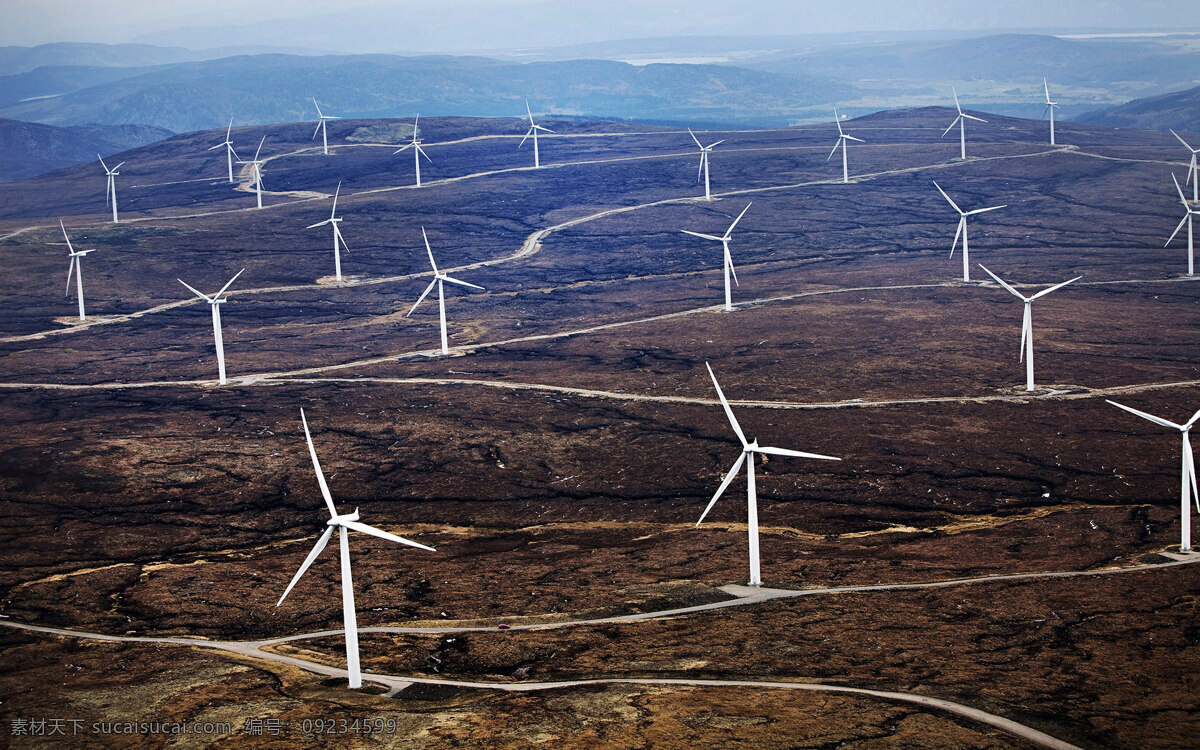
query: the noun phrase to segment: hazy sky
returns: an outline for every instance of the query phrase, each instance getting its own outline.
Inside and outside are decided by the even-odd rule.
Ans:
[[[0,45],[32,45],[49,42],[78,41],[116,43],[133,41],[190,46],[214,46],[255,44],[306,46],[337,51],[384,51],[461,52],[557,45],[651,36],[793,34],[860,31],[1046,29],[1059,31],[1152,29],[1200,30],[1200,4],[1190,0],[937,0],[820,0],[442,0],[340,0],[201,0],[195,3],[139,0],[0,0]]]

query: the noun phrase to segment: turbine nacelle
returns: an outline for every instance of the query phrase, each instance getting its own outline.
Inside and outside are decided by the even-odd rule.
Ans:
[[[359,521],[359,509],[356,507],[352,513],[332,516],[327,522],[327,526],[343,526],[347,522]]]

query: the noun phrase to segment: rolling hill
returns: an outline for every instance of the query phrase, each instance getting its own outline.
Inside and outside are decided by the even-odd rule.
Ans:
[[[1081,123],[1126,128],[1195,130],[1200,122],[1200,86],[1163,95],[1137,99],[1121,105],[1085,113],[1073,119]]]
[[[11,181],[39,175],[48,171],[95,159],[97,154],[105,156],[152,143],[173,136],[172,132],[161,128],[139,125],[86,125],[62,127],[4,119],[0,119],[0,181]]]

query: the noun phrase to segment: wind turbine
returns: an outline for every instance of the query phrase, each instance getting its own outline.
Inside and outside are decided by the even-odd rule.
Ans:
[[[556,132],[538,125],[534,122],[530,108],[527,99],[527,111],[530,127],[526,134],[523,138],[518,147],[519,149],[532,134],[533,138],[533,145],[535,156],[535,168],[540,166],[538,143],[538,130],[550,133]]]
[[[966,160],[965,141],[965,121],[968,119],[986,123],[987,121],[977,117],[964,113],[961,109],[956,91],[952,88],[956,105],[957,115],[955,119],[944,132],[942,138],[956,125],[960,125],[960,137],[961,159]]]
[[[224,293],[245,270],[244,267],[217,293],[211,297],[205,295],[181,280],[178,279],[185,287],[210,304],[212,313],[216,354],[218,363],[219,377],[219,384],[223,385],[227,383],[226,376],[223,343],[219,305],[225,302],[221,297]]]
[[[228,170],[229,180],[230,184],[234,182],[232,167],[234,160],[238,157],[231,141],[231,130],[233,118],[231,117],[229,125],[227,129],[227,135],[225,141],[208,149],[209,151],[218,149],[225,147],[227,151]]]
[[[69,251],[69,268],[65,296],[69,296],[72,275],[74,271],[77,289],[79,318],[82,322],[86,320],[82,281],[82,275],[81,258],[94,250],[74,251],[61,219],[60,223]]]
[[[358,635],[348,541],[348,531],[353,530],[372,536],[429,551],[437,550],[359,522],[358,509],[349,514],[339,515],[336,510],[316,453],[303,409],[301,414],[308,446],[320,490],[330,513],[325,529],[278,601],[276,607],[280,606],[292,589],[327,545],[334,531],[338,530],[339,536],[344,629],[347,657],[347,670],[350,689],[359,689],[362,685],[358,646]]]
[[[1022,327],[1019,361],[1025,360],[1026,368],[1026,391],[1034,391],[1033,337],[1031,311],[1033,301],[1082,278],[1079,276],[1050,287],[1029,297],[1025,296],[980,264],[981,268],[991,276],[1005,289],[1022,300],[1024,304],[1024,311]]]
[[[1059,105],[1051,100],[1048,89],[1048,82],[1044,77],[1044,86],[1046,103],[1046,107],[1043,116],[1049,115],[1050,135],[1050,145],[1056,145],[1055,136],[1055,126],[1054,111]]]
[[[326,121],[331,120],[342,119],[339,117],[323,115],[314,97],[313,102],[317,109],[319,118],[317,127],[312,138],[314,140],[318,131],[322,134],[323,142],[323,154],[328,156],[328,150],[326,126]]]
[[[761,586],[757,505],[754,463],[756,454],[829,460],[842,460],[840,458],[779,448],[760,446],[757,440],[747,441],[710,367],[706,361],[706,366],[725,412],[732,427],[743,446],[742,452],[729,471],[696,524],[697,528],[736,476],[744,462],[747,467],[747,495],[750,575],[749,586]]]
[[[689,133],[700,150],[701,156],[697,179],[698,183],[702,172],[705,186],[705,200],[711,200],[709,172],[709,154],[714,147],[724,142],[724,139],[715,142],[707,146],[702,145],[692,131],[688,128]]]
[[[307,227],[309,229],[317,228],[328,224],[332,226],[333,230],[333,242],[335,265],[335,275],[338,282],[342,281],[340,254],[340,248],[345,248],[349,253],[349,250],[341,234],[338,224],[343,219],[336,217],[336,207],[338,196],[340,193],[340,183],[339,181],[335,194],[330,218]]]
[[[962,254],[963,264],[963,281],[970,281],[969,270],[969,251],[967,227],[967,217],[973,215],[1000,209],[1007,205],[977,209],[964,212],[934,180],[934,185],[948,202],[959,214],[960,218],[950,256],[952,258],[961,235],[963,248]]]
[[[423,156],[432,163],[431,158],[427,155],[421,147],[421,141],[418,137],[418,131],[419,113],[414,120],[414,127],[412,141],[393,153],[398,154],[410,148],[414,148],[414,156],[416,183],[417,188],[421,186],[420,167],[419,158]]]
[[[1189,496],[1197,505],[1197,511],[1200,512],[1200,492],[1197,492],[1197,483],[1193,453],[1188,431],[1200,420],[1200,411],[1196,412],[1187,422],[1181,425],[1106,399],[1107,403],[1141,417],[1162,426],[1179,430],[1182,435],[1181,504],[1181,552],[1191,552],[1191,525]]]
[[[436,286],[438,291],[441,340],[441,353],[445,355],[449,354],[444,296],[444,281],[473,289],[483,290],[483,287],[468,283],[448,276],[438,270],[423,226],[422,232],[428,254],[434,274],[434,278],[406,315],[407,318]]]
[[[108,168],[98,153],[97,155],[107,175],[106,196],[106,206],[111,204],[113,215],[113,223],[118,223],[118,214],[116,193],[115,178],[119,173],[118,171],[124,162],[119,163],[114,167],[110,169]]]
[[[753,203],[749,203],[737,217],[722,236],[718,236],[694,232],[687,230],[680,230],[687,234],[710,240],[721,242],[723,246],[724,262],[725,296],[725,311],[732,311],[730,280],[732,275],[733,284],[738,284],[734,267],[731,258],[729,247],[733,229]]]
[[[835,118],[839,133],[838,139],[830,154],[827,158],[828,163],[840,145],[843,151],[843,182],[848,184],[848,166],[847,153],[848,141],[865,142],[861,139],[845,134],[841,127],[839,117],[836,108],[834,108]]]
[[[262,209],[262,191],[261,168],[263,162],[258,158],[260,154],[262,146],[265,141],[265,135],[264,135],[256,152],[254,159],[249,161],[239,160],[237,164],[250,164],[252,168],[253,186],[256,190],[257,202],[257,208]]]
[[[1172,234],[1164,247],[1169,246],[1186,221],[1188,229],[1188,276],[1194,276],[1193,228],[1192,217],[1200,213],[1184,196],[1182,189],[1177,180],[1174,174],[1171,174],[1181,201],[1186,211],[1185,215]]]
[[[1188,144],[1179,134],[1172,130],[1170,132],[1190,151],[1191,155],[1188,176],[1185,180],[1185,185],[1190,181],[1193,187],[1193,201],[1200,201],[1200,179],[1200,172],[1198,172],[1197,159],[1197,154],[1200,153],[1200,149],[1195,149]]]

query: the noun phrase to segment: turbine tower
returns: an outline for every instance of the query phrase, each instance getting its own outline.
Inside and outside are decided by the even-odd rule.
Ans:
[[[1044,112],[1043,117],[1049,116],[1050,136],[1050,145],[1056,145],[1055,134],[1055,122],[1054,111],[1059,105],[1051,100],[1048,89],[1048,82],[1044,77],[1044,85],[1046,104],[1046,108]]]
[[[319,118],[317,126],[311,139],[315,139],[317,132],[321,133],[323,141],[323,154],[328,156],[328,148],[326,126],[326,121],[331,120],[342,119],[339,117],[323,115],[314,97],[313,102],[317,109]]]
[[[687,234],[701,238],[721,242],[723,246],[724,264],[725,298],[725,311],[732,311],[730,279],[732,275],[733,284],[738,284],[735,270],[731,258],[729,246],[733,230],[752,204],[750,202],[737,217],[722,236],[718,236],[694,232],[687,230],[680,230]]]
[[[959,238],[961,235],[963,248],[962,252],[963,266],[963,281],[970,282],[968,231],[967,233],[967,217],[1003,208],[1007,205],[977,209],[965,212],[942,190],[938,184],[934,181],[935,186],[951,206],[959,213],[960,217],[950,255],[951,259],[957,246]]]
[[[234,180],[232,167],[235,159],[239,159],[231,141],[231,130],[233,118],[231,117],[227,131],[227,135],[225,141],[208,149],[209,151],[219,149],[223,147],[227,150],[228,172],[229,183],[233,184]]]
[[[1189,436],[1190,429],[1200,420],[1200,411],[1196,412],[1187,422],[1181,425],[1106,399],[1107,403],[1162,426],[1180,431],[1182,435],[1182,458],[1181,481],[1181,541],[1180,550],[1185,553],[1191,551],[1191,525],[1189,496],[1197,505],[1197,510],[1200,514],[1200,492],[1197,492],[1197,482],[1192,448]]]
[[[702,145],[689,127],[688,131],[691,136],[700,150],[701,157],[697,177],[697,183],[703,174],[705,189],[705,200],[711,200],[709,172],[709,154],[714,147],[724,142],[724,139],[716,141],[708,146]]]
[[[423,226],[422,232],[430,262],[434,273],[434,278],[406,315],[407,318],[436,286],[438,291],[441,341],[441,353],[445,355],[449,354],[444,295],[444,281],[473,289],[483,290],[483,287],[468,283],[448,276],[438,270]]]
[[[838,139],[830,154],[827,158],[827,163],[841,146],[843,153],[843,182],[848,184],[848,162],[847,155],[848,141],[853,141],[865,143],[862,139],[850,136],[843,131],[840,124],[840,120],[836,108],[834,108],[835,118],[839,133]]]
[[[265,135],[264,135],[256,152],[254,159],[249,161],[239,160],[237,164],[250,164],[252,167],[252,180],[253,186],[256,192],[257,202],[257,208],[262,209],[262,190],[261,167],[264,162],[259,158],[262,146],[265,141]]]
[[[1194,261],[1193,228],[1192,217],[1200,213],[1185,197],[1176,177],[1171,174],[1181,201],[1185,209],[1185,215],[1172,234],[1164,247],[1169,246],[1186,222],[1187,226],[1188,254],[1188,276],[1194,276]]]
[[[75,276],[78,301],[78,311],[80,321],[86,321],[82,281],[82,273],[81,258],[94,250],[74,251],[61,219],[60,223],[69,251],[69,268],[65,296],[69,296],[70,291],[72,272]]]
[[[113,218],[113,223],[118,223],[118,213],[115,180],[115,176],[119,175],[118,169],[122,166],[124,162],[119,163],[114,167],[110,169],[108,168],[98,153],[97,155],[107,175],[106,196],[106,206],[111,203]]]
[[[533,146],[535,157],[535,168],[540,167],[540,162],[538,142],[538,131],[552,133],[556,132],[538,125],[534,122],[530,108],[527,99],[527,113],[530,125],[529,129],[519,144],[518,149],[532,134],[533,138]]]
[[[178,278],[179,282],[196,295],[210,304],[212,315],[216,355],[218,364],[219,384],[223,385],[227,382],[226,375],[220,312],[219,306],[227,300],[221,298],[225,292],[244,271],[244,267],[217,293],[211,297],[205,295]]]
[[[1001,286],[1024,302],[1024,309],[1019,360],[1026,363],[1026,391],[1034,391],[1033,337],[1031,311],[1033,301],[1080,279],[1082,275],[1048,288],[1029,297],[1025,296],[980,264],[981,268],[996,280]]]
[[[959,125],[960,129],[960,155],[962,160],[966,160],[965,139],[965,121],[968,119],[986,123],[987,121],[971,115],[965,114],[962,110],[955,90],[952,88],[956,105],[957,115],[955,119],[945,131],[942,136],[943,138],[955,125]]]
[[[424,155],[427,160],[432,161],[421,147],[421,141],[418,137],[418,133],[419,113],[414,120],[414,126],[412,139],[410,143],[392,153],[398,154],[410,148],[414,148],[414,161],[415,169],[416,187],[421,187],[420,164],[419,158]]]
[[[358,633],[348,541],[348,530],[354,530],[374,537],[433,552],[434,548],[411,541],[359,522],[359,516],[357,508],[353,513],[342,515],[337,513],[313,444],[303,409],[301,409],[302,421],[309,450],[319,487],[330,514],[324,531],[278,601],[276,607],[280,606],[292,589],[327,545],[334,531],[339,532],[340,562],[344,628],[347,657],[347,668],[349,687],[356,690],[362,686],[358,644]]]
[[[1172,130],[1170,132],[1188,149],[1191,155],[1188,174],[1184,184],[1191,182],[1193,189],[1193,202],[1200,202],[1200,180],[1196,179],[1200,176],[1197,165],[1197,153],[1200,153],[1200,149],[1195,149],[1188,144],[1179,134]]]
[[[757,440],[747,441],[707,361],[706,366],[730,424],[742,444],[742,452],[727,474],[696,524],[698,527],[738,473],[744,462],[747,468],[747,497],[750,577],[749,586],[761,586],[757,505],[754,465],[756,454],[840,461],[840,458],[779,448],[760,446]]]
[[[348,252],[350,252],[342,236],[338,225],[342,219],[336,216],[336,207],[338,196],[340,193],[340,183],[339,181],[335,194],[330,218],[307,227],[309,229],[317,228],[326,225],[331,225],[333,230],[333,241],[336,281],[341,282],[342,280],[340,253],[340,248],[344,248]]]

